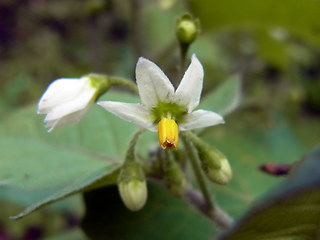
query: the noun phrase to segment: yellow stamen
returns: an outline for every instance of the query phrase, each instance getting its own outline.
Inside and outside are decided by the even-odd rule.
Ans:
[[[178,126],[176,122],[172,119],[164,118],[158,123],[158,135],[160,146],[164,149],[168,149],[177,148],[178,144]]]

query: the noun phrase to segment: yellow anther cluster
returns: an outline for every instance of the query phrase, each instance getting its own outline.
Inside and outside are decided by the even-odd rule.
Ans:
[[[163,118],[158,124],[158,135],[160,146],[164,149],[168,149],[177,148],[178,144],[178,126],[176,122],[172,119],[167,118]]]

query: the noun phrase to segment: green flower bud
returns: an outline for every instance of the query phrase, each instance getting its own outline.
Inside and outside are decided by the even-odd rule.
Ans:
[[[145,204],[147,199],[147,190],[146,181],[141,181],[137,179],[132,179],[129,183],[124,182],[120,182],[118,185],[120,195],[122,200],[128,209],[132,211],[137,211],[141,209]]]
[[[206,154],[201,154],[199,150],[199,157],[201,161],[202,165],[201,163],[202,168],[209,179],[213,182],[219,184],[228,184],[232,177],[232,171],[229,163],[226,157],[216,149],[212,149]],[[217,167],[217,163],[219,163],[220,167]]]
[[[195,40],[197,36],[200,31],[200,23],[198,19],[193,18],[191,14],[186,13],[179,17],[176,21],[176,25],[175,29],[176,35],[179,41],[180,42],[186,44],[190,44]]]
[[[190,132],[186,132],[185,135],[187,137],[191,140],[198,150],[199,158],[201,162],[201,166],[208,178],[213,182],[219,184],[228,184],[232,177],[232,171],[229,163],[226,157],[217,149],[211,146],[204,142],[198,137]]]
[[[137,211],[141,209],[145,205],[147,198],[147,186],[144,173],[140,165],[136,162],[129,162],[124,165],[120,172],[118,180],[118,187],[121,198],[123,202],[128,209],[132,211]]]
[[[168,189],[170,193],[177,197],[182,197],[184,194],[187,188],[187,182],[184,174],[181,168],[177,162],[176,162],[174,154],[170,151],[166,153],[164,157],[165,157],[163,166],[164,175],[167,189]]]

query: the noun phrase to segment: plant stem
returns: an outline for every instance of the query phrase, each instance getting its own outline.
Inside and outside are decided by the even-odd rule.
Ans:
[[[109,80],[113,86],[114,85],[124,86],[132,90],[133,92],[138,93],[138,89],[136,84],[130,80],[123,78],[115,76],[111,76],[110,78],[109,76]]]
[[[185,199],[197,208],[206,216],[219,227],[219,228],[224,230],[230,228],[233,222],[233,219],[225,212],[218,206],[216,204],[214,214],[208,211],[205,200],[204,199],[198,192],[192,189],[188,189],[185,195]]]
[[[202,193],[207,205],[207,209],[211,212],[214,211],[214,206],[206,183],[200,168],[199,164],[197,164],[201,161],[198,159],[198,155],[195,148],[190,140],[183,134],[182,137],[183,141],[191,163],[196,179]]]
[[[182,134],[182,138],[194,172],[198,184],[201,192],[203,196],[203,199],[194,192],[195,191],[189,190],[186,194],[186,198],[195,205],[197,206],[197,208],[213,221],[218,226],[223,229],[226,229],[230,227],[233,221],[218,205],[214,203],[212,199],[207,185],[202,172],[199,165],[200,160],[199,159],[197,151],[193,144],[186,134]]]
[[[140,136],[145,130],[146,129],[140,128],[134,134],[129,143],[129,145],[126,154],[125,163],[123,164],[128,164],[135,161],[135,146]]]
[[[185,43],[181,43],[179,44],[180,46],[180,72],[179,76],[180,74],[180,78],[181,80],[183,76],[186,69],[187,55],[188,50],[190,45]]]

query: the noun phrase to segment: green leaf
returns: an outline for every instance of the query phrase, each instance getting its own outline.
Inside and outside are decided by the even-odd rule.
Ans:
[[[231,240],[235,239],[250,240],[260,239],[264,240],[288,238],[309,239],[318,239],[319,235],[318,231],[320,222],[320,177],[319,173],[320,161],[320,147],[318,147],[298,166],[288,178],[252,207],[243,218],[239,220],[233,228],[220,236],[219,240]]]
[[[13,218],[20,218],[46,204],[53,202],[84,190],[95,184],[108,183],[114,183],[116,179],[115,175],[120,163],[107,158],[102,158],[83,152],[72,151],[72,150],[50,145],[49,144],[34,140],[18,139],[9,137],[0,139],[0,150],[2,154],[0,164],[0,177],[2,184],[21,189],[34,191],[38,189],[43,190],[39,192],[39,200],[35,202],[25,210]]]
[[[71,240],[69,239],[76,240],[89,240],[81,230],[77,228],[71,230],[60,234],[52,237],[48,237],[44,240]]]
[[[0,130],[0,186],[5,185],[6,189],[0,188],[0,195],[5,196],[1,194],[1,190],[8,192],[8,186],[17,191],[22,190],[31,195],[30,198],[35,202],[14,218],[22,217],[45,205],[82,191],[116,183],[117,170],[122,163],[126,149],[132,134],[138,128],[133,125],[117,118],[100,107],[95,105],[85,118],[79,123],[56,130],[52,133],[47,133],[42,122],[43,116],[37,116],[35,106],[20,110],[8,116],[2,120]],[[109,92],[105,98],[116,101],[136,102],[138,98],[133,95]],[[147,144],[139,143],[141,150],[147,150]],[[140,141],[150,141],[150,137],[145,137]]]
[[[85,199],[87,212],[81,225],[84,231],[91,239],[138,240],[150,239],[157,240],[164,239],[168,240],[191,239],[198,239],[196,240],[209,239],[216,231],[212,223],[197,211],[188,205],[185,201],[172,197],[164,188],[154,184],[148,184],[148,200],[143,209],[137,212],[132,212],[125,208],[119,196],[117,188],[114,186],[85,193]]]
[[[239,106],[241,98],[241,83],[239,75],[235,75],[226,80],[210,93],[203,98],[198,108],[201,109],[205,109],[213,111],[218,113],[222,115],[227,115],[233,111]]]
[[[226,118],[226,124],[212,127],[204,132],[203,137],[205,141],[222,151],[229,161],[233,171],[233,177],[230,183],[226,186],[212,185],[212,192],[218,204],[233,217],[240,217],[250,206],[255,199],[259,198],[279,182],[282,179],[278,177],[272,177],[259,171],[259,166],[266,163],[291,163],[297,161],[313,144],[306,144],[300,139],[295,134],[286,120],[280,117],[276,117],[267,125],[263,125],[261,121],[252,120],[252,114],[250,116],[248,112],[240,111]]]
[[[195,15],[200,18],[202,26],[206,30],[235,30],[244,29],[263,30],[268,31],[275,28],[281,28],[287,30],[292,34],[310,42],[320,44],[320,35],[314,30],[319,28],[320,24],[318,20],[318,13],[320,10],[320,2],[312,0],[281,0],[283,1],[271,0],[260,1],[252,0],[244,0],[240,1],[234,0],[225,1],[213,0],[189,0],[191,9]]]

